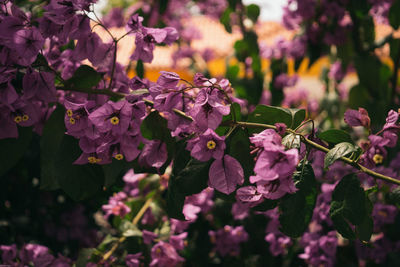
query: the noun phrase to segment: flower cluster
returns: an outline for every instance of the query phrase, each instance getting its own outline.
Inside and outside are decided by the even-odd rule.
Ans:
[[[259,150],[254,170],[255,175],[250,177],[250,183],[256,183],[257,191],[258,193],[263,195],[264,198],[271,199],[277,199],[288,193],[294,193],[296,190],[292,179],[292,175],[299,161],[298,149],[290,149],[286,151],[281,142],[281,136],[271,129],[267,129],[262,132],[251,137],[251,141]]]

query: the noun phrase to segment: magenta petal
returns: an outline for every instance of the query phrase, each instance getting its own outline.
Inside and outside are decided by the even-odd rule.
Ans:
[[[239,188],[236,193],[236,198],[243,202],[256,202],[261,199],[262,195],[258,193],[257,192],[256,187],[252,186],[248,186],[240,188]]]
[[[209,170],[209,186],[225,194],[229,194],[235,191],[237,184],[242,184],[244,181],[243,169],[238,161],[229,155],[225,155],[222,160],[215,160],[212,164]]]

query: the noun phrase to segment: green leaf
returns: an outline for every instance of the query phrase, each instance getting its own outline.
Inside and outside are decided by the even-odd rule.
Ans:
[[[398,0],[394,0],[394,1],[390,9],[389,10],[389,22],[391,26],[395,29],[397,29],[400,25],[400,15],[399,17],[400,11],[400,1]]]
[[[350,89],[349,98],[349,104],[350,108],[354,109],[358,109],[359,107],[363,107],[367,106],[370,101],[370,97],[368,93],[367,88],[360,84],[354,86]]]
[[[144,119],[141,125],[141,132],[143,137],[150,140],[160,140],[166,142],[170,140],[171,139],[171,135],[169,130],[168,129],[167,124],[167,120],[161,116],[158,112],[159,111],[153,111]]]
[[[56,167],[54,163],[59,151],[60,146],[65,134],[66,129],[64,123],[65,111],[64,106],[58,105],[55,111],[51,115],[49,119],[44,126],[42,136],[40,142],[40,146],[41,150],[40,155],[41,172],[40,183],[40,188],[43,190],[54,190],[59,188],[57,177],[57,171]]]
[[[73,76],[68,80],[65,83],[65,87],[70,88],[85,89],[89,89],[97,85],[100,81],[102,77],[98,72],[91,67],[87,65],[81,65],[75,72]]]
[[[125,219],[126,220],[123,220],[119,226],[119,230],[121,231],[123,236],[128,237],[140,237],[142,236],[142,232],[138,229],[138,227],[131,222]]]
[[[175,183],[177,191],[182,194],[186,196],[195,194],[200,193],[203,189],[207,188],[208,177],[208,173],[211,163],[211,161],[206,162],[202,162],[195,159],[191,159],[185,167],[185,168],[178,173],[175,178]]]
[[[354,239],[356,236],[349,224],[350,223],[357,226],[360,226],[358,231],[361,233],[361,237],[363,238],[367,237],[369,226],[368,218],[370,211],[365,194],[364,190],[360,186],[360,182],[355,174],[349,174],[342,178],[340,182],[336,186],[332,194],[332,198],[330,211],[330,215],[335,227],[340,234],[349,239]]]
[[[228,33],[232,33],[232,28],[230,24],[230,16],[233,10],[232,9],[228,7],[222,14],[220,18],[220,21],[222,25],[223,25],[225,29]]]
[[[264,199],[264,201],[256,206],[252,208],[255,211],[260,211],[262,212],[273,209],[278,205],[278,201],[276,200]]]
[[[128,163],[124,160],[119,160],[113,159],[111,164],[102,165],[103,170],[104,174],[104,186],[107,188],[114,184],[118,179],[119,178],[123,176],[130,168],[131,167],[129,163]]]
[[[136,72],[137,76],[141,77],[139,78],[144,78],[144,71],[145,73],[143,61],[139,59],[136,64]]]
[[[244,171],[244,177],[249,177],[253,172],[255,162],[254,162],[253,158],[255,158],[251,155],[250,142],[249,137],[245,130],[238,127],[230,136],[226,142],[228,147],[229,147],[228,154],[238,160]]]
[[[95,248],[84,248],[79,250],[79,254],[76,262],[76,266],[79,267],[83,267],[87,266],[87,263],[89,263],[91,259],[92,255],[96,250]]]
[[[315,206],[317,195],[316,182],[314,173],[311,165],[303,161],[297,166],[297,171],[293,174],[293,178],[298,189],[294,194],[287,194],[282,200],[279,205],[281,212],[279,219],[281,226],[281,232],[291,237],[298,237],[302,235],[307,228],[312,217],[313,211]]]
[[[256,22],[260,14],[260,7],[258,5],[254,4],[251,4],[246,7],[247,13],[247,17],[253,21],[254,22]]]
[[[365,193],[365,207],[366,215],[364,216],[364,220],[358,225],[356,227],[356,232],[359,239],[363,241],[368,242],[370,239],[373,232],[374,225],[373,220],[371,216],[373,205],[368,197],[368,195],[366,191]]]
[[[317,136],[318,138],[332,144],[342,143],[341,142],[353,143],[351,137],[346,131],[334,129],[329,129],[331,130],[328,130],[318,134]]]
[[[357,148],[353,145],[350,143],[346,142],[342,142],[334,146],[325,156],[324,164],[324,168],[327,168],[334,163],[334,162],[342,157],[346,156],[353,152],[357,152]]]
[[[19,127],[18,138],[12,138],[0,139],[0,176],[4,175],[5,173],[17,164],[19,160],[23,157],[31,142],[32,136],[32,127]]]
[[[176,179],[174,175],[171,175],[171,176],[168,183],[167,200],[167,205],[166,209],[167,213],[170,218],[174,218],[180,220],[185,220],[185,217],[184,217],[182,212],[184,204],[185,198],[185,194],[179,192],[176,183]]]
[[[101,166],[93,164],[80,165],[72,164],[80,155],[82,153],[78,145],[78,141],[72,137],[65,135],[61,143],[54,161],[54,167],[56,171],[55,175],[62,190],[66,192],[70,197],[76,201],[82,200],[91,197],[102,190],[104,182],[104,175]]]
[[[305,116],[305,110],[301,109],[287,109],[279,107],[270,106],[262,105],[258,105],[253,112],[249,115],[248,122],[267,124],[272,125],[276,123],[282,123],[286,124],[289,128],[293,129],[300,125],[303,120],[304,120]],[[250,129],[251,132],[256,132],[258,130]]]

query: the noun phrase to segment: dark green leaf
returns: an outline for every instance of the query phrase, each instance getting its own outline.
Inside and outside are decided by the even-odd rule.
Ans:
[[[343,142],[353,143],[351,137],[346,131],[334,129],[330,129],[318,134],[318,138],[332,144],[335,144]]]
[[[282,200],[279,206],[281,211],[281,214],[279,218],[281,225],[281,231],[285,234],[291,237],[298,237],[302,235],[307,228],[312,217],[313,211],[315,206],[317,195],[316,182],[314,173],[311,165],[303,161],[298,165],[297,170],[293,175],[293,178],[298,189],[294,194],[287,194]]]
[[[108,164],[102,166],[104,174],[104,186],[107,188],[111,186],[112,185],[130,169],[130,164],[128,163],[124,160],[118,160],[114,159],[113,158],[112,163]]]
[[[260,14],[260,9],[258,5],[254,4],[251,4],[246,7],[247,13],[247,17],[253,21],[254,22],[256,22]]]
[[[176,188],[178,192],[186,196],[195,194],[200,193],[203,189],[207,188],[208,176],[208,172],[212,161],[207,162],[203,162],[193,159],[191,159],[188,163],[183,170],[182,170],[176,175],[175,182]]]
[[[7,171],[14,167],[23,156],[28,148],[31,142],[32,136],[32,127],[18,127],[19,134],[18,138],[12,138],[0,139],[0,176],[4,175]]]
[[[92,255],[95,251],[97,249],[91,248],[82,248],[84,249],[80,249],[79,252],[78,258],[76,262],[76,266],[79,267],[83,267],[87,266],[87,262],[88,264],[90,260]]]
[[[136,72],[137,76],[141,77],[139,78],[144,78],[144,71],[145,73],[143,62],[142,60],[138,60],[136,64]]]
[[[244,177],[249,177],[253,172],[254,167],[254,163],[253,156],[249,153],[251,152],[250,145],[250,141],[248,135],[245,130],[241,129],[242,128],[237,128],[230,136],[227,141],[227,146],[229,146],[229,150],[228,154],[235,158],[240,163],[243,168],[244,172]]]
[[[168,129],[167,124],[167,120],[161,116],[160,115],[157,111],[153,111],[144,119],[141,125],[141,132],[143,137],[150,140],[160,140],[166,142],[170,140],[171,138],[170,132]]]
[[[180,220],[185,220],[185,217],[184,217],[182,212],[184,204],[185,198],[185,194],[179,192],[177,187],[176,184],[176,180],[174,175],[171,175],[171,176],[168,183],[167,200],[167,208],[166,206],[167,213],[170,218],[174,218]]]
[[[104,182],[104,177],[102,167],[98,165],[91,164],[77,165],[72,163],[79,157],[82,152],[79,147],[78,141],[72,137],[65,135],[61,143],[54,161],[54,167],[56,171],[56,176],[61,189],[65,191],[70,197],[76,201],[91,197],[102,190]]]
[[[352,153],[353,152],[357,152],[357,148],[353,145],[347,142],[343,142],[336,145],[325,155],[324,164],[324,168],[327,168],[337,160],[342,157],[346,156]]]
[[[365,207],[366,215],[364,216],[364,220],[358,225],[356,227],[356,232],[359,239],[363,241],[368,242],[370,239],[373,232],[373,229],[374,225],[373,220],[371,216],[373,205],[368,197],[368,195],[366,191],[365,198]]]
[[[400,15],[399,17],[400,11],[400,1],[398,0],[394,0],[394,1],[390,9],[389,10],[389,21],[391,26],[395,29],[397,29],[400,25]]]
[[[355,174],[349,174],[341,179],[341,180],[336,186],[332,194],[332,199],[330,211],[330,215],[336,229],[341,234],[346,238],[351,239],[355,239],[355,234],[351,228],[349,223],[360,227],[359,231],[363,238],[367,237],[369,225],[368,218],[370,211],[364,191],[360,186],[360,182]]]
[[[230,24],[230,16],[232,12],[232,9],[228,7],[222,14],[220,18],[221,25],[222,24],[225,28],[225,29],[228,33],[232,33],[232,28]]]
[[[355,109],[359,108],[360,107],[365,107],[370,101],[370,97],[368,93],[367,88],[360,84],[354,86],[350,89],[349,98],[349,104],[350,108]]]
[[[98,72],[91,67],[87,65],[81,65],[75,72],[73,76],[68,80],[66,81],[65,85],[67,88],[88,89],[89,89],[97,85],[100,81],[102,77]]]
[[[65,135],[65,130],[66,132],[64,121],[65,114],[65,110],[63,106],[58,105],[55,111],[51,115],[49,119],[46,123],[44,127],[42,137],[40,143],[41,151],[41,155],[40,157],[41,167],[40,188],[44,190],[51,190],[58,189],[59,187],[57,179],[57,171],[56,167],[54,163],[58,153],[62,141]]]
[[[260,211],[262,212],[273,209],[274,208],[278,205],[278,201],[276,200],[264,199],[264,201],[260,204],[252,208],[255,211]]]
[[[287,109],[279,107],[270,106],[262,105],[258,105],[253,112],[249,115],[248,122],[267,124],[274,124],[279,122],[288,125],[286,126],[293,129],[300,125],[300,123],[304,120],[305,116],[305,110],[299,109]],[[257,130],[250,130],[252,133],[257,132]]]

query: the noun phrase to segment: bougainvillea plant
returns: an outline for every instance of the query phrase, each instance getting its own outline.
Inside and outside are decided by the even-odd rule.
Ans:
[[[256,31],[260,9],[256,4],[245,5],[239,0],[205,0],[133,1],[128,9],[112,8],[101,19],[94,10],[94,0],[12,1],[0,0],[0,247],[2,264],[13,266],[267,266],[351,266],[398,265],[400,261],[400,217],[398,210],[400,204],[399,99],[398,73],[400,58],[400,42],[395,31],[400,25],[400,1],[312,0],[290,0],[284,10],[283,25],[296,33],[291,40],[280,39],[271,47],[259,41]],[[190,45],[199,35],[194,26],[186,23],[192,16],[201,14],[219,20],[228,32],[237,31],[241,37],[234,44],[235,63],[227,65],[225,77],[210,77],[209,71],[196,65],[197,59],[207,63],[213,58],[211,50],[198,51]],[[152,63],[156,46],[172,46],[174,66],[182,59],[190,59],[190,80],[173,71],[161,71],[156,80],[145,79],[146,63]],[[312,99],[307,90],[297,87],[300,66],[310,68],[322,58],[330,61],[320,72],[325,94],[320,100]],[[128,36],[134,36],[134,48],[127,66],[118,63],[119,44]],[[391,33],[381,40],[375,41],[375,23],[391,28]],[[349,73],[357,76],[357,82],[351,88],[343,81]],[[109,43],[97,33],[99,27],[107,36]],[[113,27],[125,29],[120,35],[114,34]],[[384,48],[389,57],[378,56]],[[267,59],[269,63],[265,69],[262,63]]]

